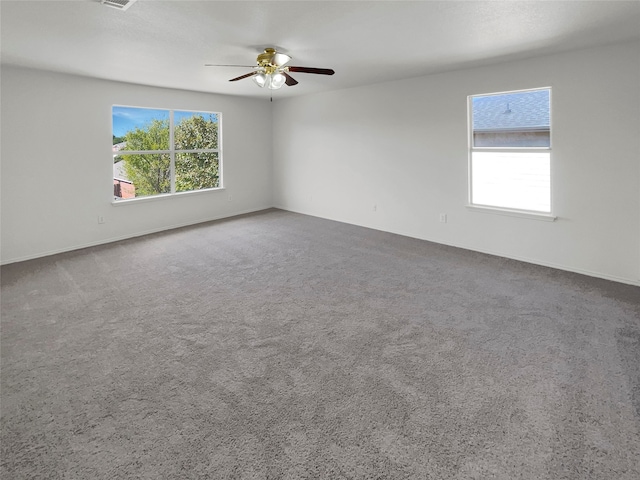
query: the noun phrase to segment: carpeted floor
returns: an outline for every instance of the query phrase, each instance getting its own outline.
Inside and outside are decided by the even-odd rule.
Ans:
[[[519,479],[552,480],[567,479],[638,480],[640,476],[640,288],[619,284],[279,210],[263,212],[2,267],[2,479]]]

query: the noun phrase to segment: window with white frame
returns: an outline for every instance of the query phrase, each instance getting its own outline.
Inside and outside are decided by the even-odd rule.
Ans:
[[[551,87],[529,90],[469,96],[470,173],[469,198],[472,206],[546,214],[551,214]]]
[[[143,108],[123,106],[112,106],[113,163],[114,200],[118,201],[136,198],[220,188],[222,184],[222,167],[220,143],[220,112],[187,111]]]

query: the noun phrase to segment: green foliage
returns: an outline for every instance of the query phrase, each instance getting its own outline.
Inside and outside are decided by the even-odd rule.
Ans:
[[[122,156],[124,162],[124,169],[128,179],[132,181],[136,190],[136,196],[146,196],[170,192],[170,154],[132,154]],[[125,136],[126,146],[120,151],[167,150],[169,145],[169,122],[164,120],[153,120],[143,129],[137,128],[128,132]]]
[[[113,136],[113,143],[111,144],[115,145],[119,143],[121,143],[125,141],[125,137],[118,137],[114,135]]]
[[[164,120],[154,119],[143,129],[138,127],[126,133],[125,137],[127,145],[125,149],[141,151],[150,150],[169,150],[169,120]]]
[[[200,114],[181,120],[174,130],[174,138],[176,153],[175,163],[176,191],[187,191],[219,187],[219,160],[217,152],[191,152],[179,153],[180,150],[218,149],[218,124],[214,114],[206,118]],[[169,120],[152,120],[146,127],[128,131],[124,138],[126,145],[122,150],[123,154],[117,157],[116,161],[125,160],[124,169],[128,179],[132,181],[136,189],[136,196],[146,196],[170,192],[170,155],[165,153],[124,154],[125,151],[169,150]]]
[[[177,153],[175,165],[176,171],[176,191],[187,191],[219,187],[219,164],[217,152],[205,152],[203,153]],[[218,149],[218,124],[214,116],[210,114],[208,119],[199,114],[184,119],[175,127],[174,138],[176,150]]]
[[[176,170],[176,191],[185,191],[198,190],[208,188],[214,188],[219,186],[219,165],[217,152],[207,152],[203,153],[177,153],[175,166]]]
[[[201,115],[195,115],[191,117],[183,119],[179,124],[175,126],[174,138],[176,150],[218,149],[218,125],[214,114],[209,114],[207,119]]]

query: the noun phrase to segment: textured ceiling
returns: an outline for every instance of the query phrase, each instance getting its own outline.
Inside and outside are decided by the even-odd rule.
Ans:
[[[228,79],[249,72],[248,68],[222,67],[204,67],[204,63],[253,65],[257,54],[265,47],[273,46],[293,57],[292,65],[333,68],[337,73],[330,77],[300,73],[294,75],[300,84],[277,91],[274,98],[363,85],[515,59],[640,38],[640,1],[450,1],[177,1],[139,0],[124,12],[101,5],[99,0],[51,1],[13,1],[1,0],[1,63],[148,85],[244,96],[268,97],[269,92],[258,88],[250,79],[229,83]]]

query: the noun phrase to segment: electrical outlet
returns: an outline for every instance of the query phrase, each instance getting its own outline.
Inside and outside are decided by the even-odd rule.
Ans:
[[[447,214],[445,213],[440,213],[439,217],[439,221],[442,223],[447,223]]]
[[[373,211],[376,212],[377,210],[377,205],[374,204],[373,207]]]
[[[105,219],[104,216],[98,216],[98,224],[103,224],[105,223]]]

